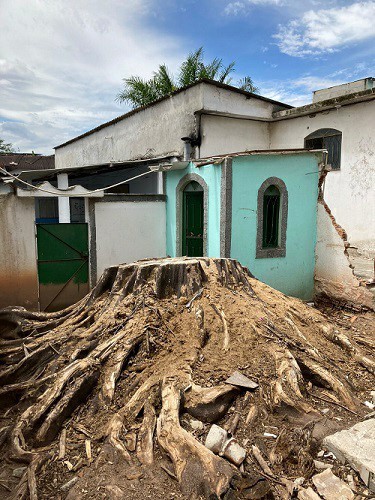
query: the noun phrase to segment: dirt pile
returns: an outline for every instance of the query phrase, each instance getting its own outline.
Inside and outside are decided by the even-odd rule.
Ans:
[[[183,258],[141,261],[107,269],[95,289],[78,304],[57,313],[32,313],[15,307],[0,311],[0,441],[4,466],[0,474],[0,492],[6,498],[135,498],[273,498],[288,498],[294,488],[293,481],[302,475],[306,486],[314,471],[314,461],[322,434],[360,420],[369,410],[363,404],[373,386],[375,362],[371,355],[373,337],[355,339],[345,334],[345,329],[315,309],[283,294],[254,279],[238,262],[228,259]],[[246,451],[246,459],[239,468],[203,445],[213,422],[228,431]],[[259,386],[250,390],[224,383],[237,370]]]

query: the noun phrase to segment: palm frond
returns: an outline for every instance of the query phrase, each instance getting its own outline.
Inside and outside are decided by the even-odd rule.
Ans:
[[[245,78],[240,79],[237,85],[237,87],[248,92],[255,93],[259,93],[259,89],[254,83],[251,77],[249,76],[243,77]]]
[[[220,83],[225,83],[230,84],[232,80],[233,79],[228,76],[235,71],[235,63],[233,60],[228,66],[224,67],[219,76],[218,81],[222,82]]]

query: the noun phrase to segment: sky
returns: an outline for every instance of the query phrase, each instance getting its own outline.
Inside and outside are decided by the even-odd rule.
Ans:
[[[203,46],[207,61],[220,56],[225,64],[236,61],[236,70],[232,83],[249,74],[260,89],[260,94],[295,106],[309,103],[314,90],[375,75],[375,0],[356,2],[348,0],[50,0],[0,0],[0,138],[13,144],[17,151],[51,154],[54,147],[129,110],[129,106],[114,101],[122,86],[122,79],[131,75],[150,77],[159,64],[165,63],[173,73],[187,54]]]

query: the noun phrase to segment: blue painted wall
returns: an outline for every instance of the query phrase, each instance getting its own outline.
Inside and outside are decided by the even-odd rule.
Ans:
[[[318,184],[318,159],[314,154],[299,155],[261,156],[253,156],[233,158],[232,234],[231,249],[231,257],[239,260],[243,265],[247,266],[256,277],[275,288],[287,294],[307,300],[313,297],[314,279]],[[257,196],[259,188],[268,177],[277,177],[283,180],[288,191],[288,213],[286,243],[286,256],[282,258],[270,258],[256,259],[257,207]]]
[[[258,155],[233,158],[232,165],[232,224],[231,257],[239,260],[243,265],[247,266],[256,277],[273,287],[287,294],[307,300],[313,297],[314,279],[318,183],[318,157],[311,153],[294,155]],[[268,177],[277,177],[283,180],[288,190],[288,213],[286,247],[286,257],[256,259],[257,213],[257,197],[259,188]],[[208,208],[207,255],[211,257],[220,257],[220,213],[221,165],[211,165],[198,168],[191,164],[184,170],[171,171],[166,174],[167,214],[167,255],[176,256],[176,188],[180,180],[188,173],[200,175],[208,185]]]
[[[201,176],[208,186],[208,216],[207,239],[207,256],[216,257],[220,257],[220,197],[221,169],[221,165],[210,165],[198,168],[191,164],[186,169],[167,172],[166,176],[167,214],[166,220],[167,226],[167,254],[171,256],[176,256],[176,189],[179,182],[186,174],[191,173]]]

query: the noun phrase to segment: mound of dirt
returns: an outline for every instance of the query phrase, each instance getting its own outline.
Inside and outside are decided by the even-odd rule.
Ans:
[[[76,305],[56,313],[32,313],[20,308],[8,308],[0,311],[0,443],[4,466],[0,474],[0,486],[5,498],[137,498],[288,498],[295,485],[293,481],[302,475],[306,485],[314,471],[313,459],[318,451],[319,441],[325,434],[360,420],[369,410],[362,404],[374,384],[375,362],[371,355],[374,344],[370,336],[362,341],[346,334],[347,328],[297,299],[288,297],[253,278],[247,269],[231,259],[182,258],[140,261],[107,269],[92,292]],[[214,422],[225,430],[246,450],[246,458],[239,467],[204,446],[207,434]],[[251,389],[224,382],[236,371],[256,382]]]

